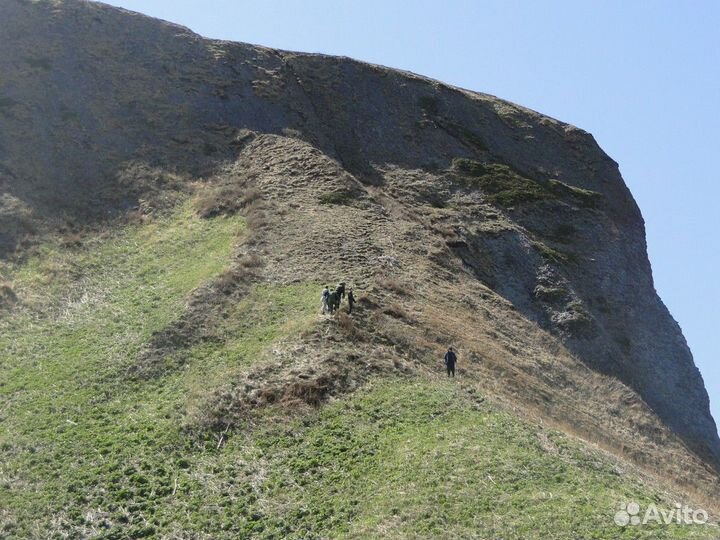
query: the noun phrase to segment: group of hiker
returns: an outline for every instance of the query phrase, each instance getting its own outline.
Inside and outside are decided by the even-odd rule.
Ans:
[[[332,314],[339,310],[341,303],[344,298],[347,298],[348,308],[348,314],[351,314],[355,303],[355,299],[352,288],[349,288],[346,293],[345,283],[341,281],[332,293],[327,285],[324,288],[321,294],[321,309],[323,314],[328,313]]]
[[[323,314],[327,313],[332,314],[339,310],[343,299],[347,298],[348,308],[347,313],[351,314],[355,303],[355,299],[352,287],[346,291],[345,282],[340,282],[333,292],[327,285],[322,289],[321,298],[321,310]],[[455,369],[458,359],[457,355],[452,346],[450,346],[444,356],[444,361],[446,368],[448,377],[455,377]]]

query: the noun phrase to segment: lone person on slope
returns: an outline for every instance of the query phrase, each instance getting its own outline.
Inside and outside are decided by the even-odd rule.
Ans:
[[[444,361],[447,369],[447,373],[448,377],[452,376],[454,379],[455,375],[455,365],[457,361],[457,356],[452,347],[449,347],[444,357]]]

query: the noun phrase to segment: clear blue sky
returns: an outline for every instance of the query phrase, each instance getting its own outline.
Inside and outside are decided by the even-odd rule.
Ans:
[[[438,1],[347,0],[109,0],[113,4],[182,24],[205,36],[260,44],[278,48],[342,55],[419,73],[462,87],[493,94],[573,124],[592,133],[604,149],[618,164],[646,219],[650,257],[658,291],[682,327],[709,390],[715,418],[720,421],[720,367],[717,356],[720,351],[720,278],[717,271],[720,264],[720,165],[712,162],[720,156],[720,5],[717,0],[543,0],[452,0]]]

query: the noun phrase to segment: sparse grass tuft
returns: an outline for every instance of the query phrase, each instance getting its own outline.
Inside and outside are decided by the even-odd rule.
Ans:
[[[586,307],[584,303],[580,300],[575,300],[571,302],[566,306],[567,310],[575,314],[579,317],[583,319],[590,320],[591,316]]]
[[[261,192],[255,188],[246,186],[239,182],[233,182],[214,186],[208,186],[201,190],[199,194],[195,197],[194,205],[197,215],[203,218],[209,218],[221,215],[231,215],[261,199]]]
[[[604,199],[604,197],[601,193],[594,191],[572,186],[555,179],[550,179],[548,183],[551,189],[558,194],[568,194],[579,202],[581,206],[592,208],[596,208],[600,206]]]
[[[12,287],[9,283],[4,283],[0,282],[0,310],[5,309],[10,307],[16,303],[18,299],[16,294]]]
[[[404,295],[408,294],[409,286],[403,283],[398,279],[393,277],[387,276],[381,276],[376,281],[377,285],[386,292],[390,292],[395,293],[400,295]]]
[[[534,290],[535,297],[543,301],[550,302],[557,302],[567,298],[569,292],[565,289],[560,287],[549,287],[541,285],[538,285]]]
[[[338,191],[325,193],[321,195],[319,199],[319,203],[325,205],[350,205],[355,201],[355,196],[352,192],[344,190],[346,191]]]
[[[394,302],[388,306],[383,309],[383,313],[397,319],[407,322],[413,322],[413,319],[409,315],[405,309],[398,303]]]
[[[538,241],[533,241],[532,245],[544,259],[557,264],[564,264],[576,261],[575,255],[562,252]]]
[[[452,162],[452,169],[465,175],[472,177],[476,177],[488,174],[489,170],[484,164],[475,160],[464,158],[455,158]]]
[[[65,248],[76,248],[82,245],[83,236],[79,233],[75,231],[67,231],[62,233],[60,237],[60,244]]]
[[[247,226],[252,232],[256,234],[259,233],[270,225],[270,222],[266,206],[261,199],[257,199],[248,205],[245,211],[245,218]]]
[[[352,336],[356,335],[357,331],[353,318],[343,311],[338,311],[335,315],[335,319],[336,323],[344,335],[348,336]]]
[[[240,266],[247,268],[257,268],[264,267],[265,263],[262,257],[256,253],[252,253],[242,257],[239,262]]]
[[[230,269],[223,271],[215,281],[215,285],[220,292],[226,295],[230,295],[238,290],[243,286],[250,284],[256,277],[254,273],[246,267],[241,266],[241,267]]]
[[[561,321],[560,324],[564,326],[573,333],[581,332],[585,332],[593,326],[593,318],[584,303],[580,300],[572,300],[565,308],[570,317]]]

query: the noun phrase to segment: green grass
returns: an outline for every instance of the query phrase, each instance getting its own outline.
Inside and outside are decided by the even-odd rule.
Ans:
[[[553,451],[543,450],[536,427],[474,400],[454,382],[407,379],[378,379],[353,395],[301,416],[277,408],[258,411],[254,430],[230,432],[220,449],[215,434],[185,429],[208,393],[252,367],[271,367],[273,346],[315,324],[318,284],[254,285],[242,299],[226,307],[206,339],[187,348],[182,369],[171,369],[150,380],[128,377],[127,370],[152,335],[179,318],[192,291],[220,275],[227,267],[244,222],[236,217],[197,218],[189,202],[172,215],[84,241],[82,247],[69,250],[49,244],[20,267],[3,264],[2,275],[12,283],[22,303],[12,318],[0,319],[0,537],[17,538],[320,538],[712,538],[703,527],[620,529],[612,522],[619,501],[654,502],[659,496],[631,479],[620,476],[611,464],[559,433],[545,433]]]
[[[39,537],[81,531],[102,531],[112,524],[110,537],[140,537],[147,530],[148,524],[158,501],[173,492],[175,474],[202,443],[184,436],[181,428],[190,395],[255,361],[265,346],[303,325],[297,311],[314,314],[315,293],[309,301],[309,286],[255,287],[245,300],[230,308],[228,318],[216,330],[214,348],[196,346],[188,369],[151,382],[134,381],[124,374],[153,332],[163,329],[179,316],[191,291],[219,274],[228,265],[232,248],[244,226],[239,218],[197,219],[187,204],[174,215],[145,225],[129,227],[121,233],[88,241],[81,250],[64,250],[50,244],[20,268],[3,268],[28,306],[0,323],[0,395],[3,429],[0,435],[3,462],[0,477],[0,536]]]
[[[303,283],[283,286],[260,285],[253,287],[248,296],[230,308],[227,314],[212,332],[213,338],[195,346],[189,351],[190,357],[187,378],[192,384],[190,399],[193,406],[203,407],[194,400],[201,401],[206,394],[224,383],[233,376],[258,362],[263,352],[277,340],[289,336],[296,335],[313,323],[317,313],[319,285]],[[227,362],[228,357],[235,359],[231,364]]]
[[[578,259],[574,254],[563,252],[557,249],[555,249],[540,241],[532,241],[531,244],[545,260],[558,264],[562,264],[574,262]]]
[[[601,193],[569,185],[554,179],[542,183],[527,178],[506,164],[498,163],[482,163],[475,160],[464,158],[454,158],[452,164],[452,169],[458,174],[457,181],[464,187],[481,189],[487,196],[488,201],[499,206],[508,207],[545,200],[562,199],[575,205],[587,208],[598,208],[604,199]]]
[[[568,194],[576,200],[582,206],[591,208],[595,208],[599,207],[604,199],[604,197],[601,193],[594,191],[572,186],[557,180],[551,179],[547,183],[553,191],[560,194]]]
[[[534,293],[535,297],[547,302],[556,302],[561,300],[567,297],[569,293],[565,288],[559,287],[549,287],[540,285],[535,288]]]
[[[557,432],[546,433],[553,451],[543,450],[536,426],[527,425],[513,416],[473,402],[454,383],[410,380],[377,381],[349,398],[325,407],[309,417],[283,422],[269,415],[266,423],[250,437],[233,439],[223,451],[206,462],[196,476],[213,478],[215,493],[206,501],[198,519],[207,525],[224,523],[225,531],[217,530],[215,538],[253,537],[262,538],[512,538],[521,539],[712,538],[711,530],[697,527],[646,527],[623,530],[612,522],[620,501],[659,502],[654,494],[631,479],[624,479],[612,465]]]
[[[507,165],[499,163],[481,163],[470,159],[456,158],[453,162],[453,170],[459,173],[458,180],[462,186],[481,189],[486,195],[489,202],[505,207],[552,198],[551,194],[540,184],[524,177]]]
[[[578,300],[576,300],[571,302],[566,306],[566,310],[574,315],[576,325],[586,326],[592,324],[592,316],[583,302]]]

